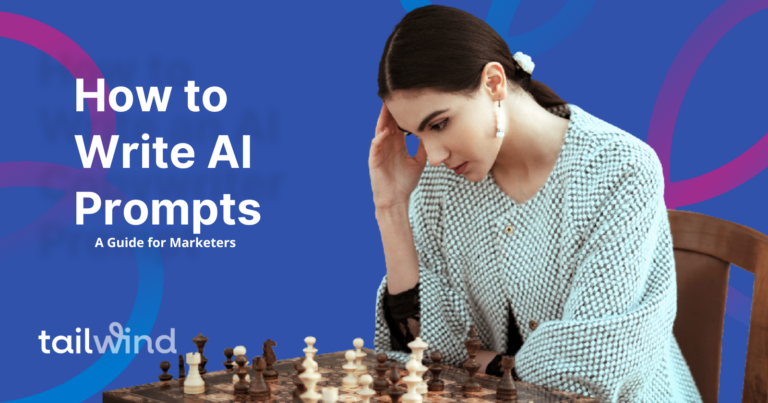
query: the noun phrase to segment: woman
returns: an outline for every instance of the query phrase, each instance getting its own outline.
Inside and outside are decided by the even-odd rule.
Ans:
[[[604,401],[701,401],[698,391],[671,331],[676,313],[676,278],[670,230],[664,201],[662,168],[654,150],[635,137],[558,98],[548,87],[530,78],[533,64],[522,55],[512,56],[505,41],[491,27],[470,14],[454,8],[432,5],[413,10],[394,28],[385,45],[379,69],[379,94],[383,104],[370,150],[369,165],[375,205],[388,269],[378,291],[375,348],[403,361],[408,359],[407,343],[415,333],[444,355],[443,363],[458,366],[468,357],[464,345],[469,324],[476,324],[482,345],[478,359],[482,372],[497,373],[500,353],[516,356],[516,374],[523,381],[596,397]],[[404,134],[419,137],[419,148],[414,158],[407,153]]]

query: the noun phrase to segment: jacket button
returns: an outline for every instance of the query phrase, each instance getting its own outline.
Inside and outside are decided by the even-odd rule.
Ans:
[[[539,323],[537,320],[533,319],[532,318],[529,322],[529,327],[532,331],[537,329],[538,325],[539,327]]]
[[[506,225],[505,232],[508,234],[512,234],[513,230],[514,232],[514,227],[510,225],[508,225],[507,227]]]

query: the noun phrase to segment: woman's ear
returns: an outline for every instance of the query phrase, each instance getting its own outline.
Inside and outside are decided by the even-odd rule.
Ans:
[[[482,73],[483,77],[483,83],[486,90],[493,100],[494,102],[505,99],[507,95],[507,82],[503,66],[497,62],[490,62],[486,64]]]

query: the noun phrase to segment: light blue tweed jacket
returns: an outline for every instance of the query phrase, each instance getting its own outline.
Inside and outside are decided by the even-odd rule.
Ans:
[[[410,199],[409,216],[418,255],[420,274],[421,336],[430,345],[426,354],[437,348],[444,354],[446,364],[458,365],[468,357],[463,342],[470,324],[477,325],[483,350],[505,352],[510,305],[525,342],[516,356],[516,370],[523,381],[595,397],[608,402],[693,402],[702,401],[672,331],[676,310],[676,277],[671,235],[663,194],[664,182],[661,165],[654,151],[643,141],[569,103],[549,111],[571,119],[558,160],[545,185],[530,200],[518,205],[496,185],[492,173],[479,182],[472,182],[446,168],[427,165]],[[409,354],[391,350],[391,333],[383,314],[383,299],[386,289],[386,275],[377,294],[375,349],[405,362]]]

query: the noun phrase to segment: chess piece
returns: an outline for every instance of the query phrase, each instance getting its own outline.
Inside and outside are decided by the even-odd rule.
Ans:
[[[428,391],[437,392],[444,391],[445,387],[444,381],[440,379],[440,375],[443,370],[443,367],[441,363],[443,357],[442,353],[436,350],[430,354],[430,358],[433,363],[431,364],[429,368],[431,375],[431,379],[427,382],[428,386]]]
[[[272,347],[276,347],[276,342],[269,339],[263,343],[263,358],[265,362],[266,366],[264,373],[264,379],[268,381],[278,380],[278,371],[273,369],[273,365],[277,360],[274,352]]]
[[[417,375],[423,365],[416,360],[416,355],[411,355],[411,359],[407,362],[406,367],[409,373],[403,380],[404,380],[407,386],[407,392],[403,397],[403,403],[422,403],[422,396],[417,390],[418,385],[423,381],[422,377]]]
[[[302,364],[306,370],[302,373],[299,376],[305,386],[306,391],[299,396],[304,403],[315,403],[320,399],[321,395],[315,391],[315,387],[321,379],[321,375],[315,370],[316,363],[312,364],[311,357],[310,355]],[[314,343],[314,338],[311,338],[310,342]]]
[[[293,403],[302,403],[302,400],[298,397],[302,394],[306,392],[306,388],[299,376],[306,370],[300,361],[294,363],[293,367],[297,372],[293,379],[295,387],[293,394]]]
[[[234,356],[234,352],[232,348],[226,348],[224,351],[224,355],[225,355],[227,359],[223,364],[227,370],[231,370],[233,368],[234,364],[234,363],[231,358]]]
[[[244,396],[248,395],[249,386],[247,379],[249,370],[246,366],[247,360],[246,356],[242,355],[238,355],[235,360],[237,366],[236,373],[237,381],[234,387],[234,392],[235,396]]]
[[[502,363],[503,375],[498,384],[496,395],[498,400],[517,400],[517,391],[512,376],[511,371],[514,366],[514,356],[502,356]]]
[[[187,353],[186,358],[187,365],[189,365],[189,373],[184,382],[184,394],[200,394],[205,392],[205,383],[200,375],[198,367],[201,361],[201,357],[199,353]]]
[[[470,325],[470,329],[468,333],[469,339],[464,343],[469,355],[469,359],[463,365],[469,376],[462,386],[462,392],[481,392],[481,385],[474,377],[481,365],[474,360],[480,347],[481,343],[478,339],[478,334],[474,325]]]
[[[168,361],[162,361],[160,365],[160,369],[164,372],[162,374],[158,376],[159,380],[162,381],[167,381],[173,379],[173,376],[167,372],[170,369],[171,365]]]
[[[354,350],[348,350],[345,355],[345,359],[347,360],[347,364],[345,364],[341,367],[347,372],[347,376],[342,380],[342,387],[357,387],[359,380],[355,375],[357,370],[358,370],[358,366],[355,362],[356,354]]]
[[[364,342],[362,338],[356,338],[353,340],[353,344],[356,349],[356,363],[358,368],[355,372],[354,376],[359,376],[367,373],[367,367],[362,363],[363,359],[367,356],[367,353],[363,352],[362,349]]]
[[[249,394],[252,401],[265,401],[269,400],[271,392],[270,386],[266,382],[263,375],[263,372],[266,368],[265,360],[261,359],[261,357],[255,357],[253,363],[253,369],[257,372],[250,384]]]
[[[201,361],[199,369],[201,375],[207,373],[205,366],[209,360],[203,355],[204,347],[208,340],[208,338],[199,333],[192,341],[194,342],[201,356]]]
[[[183,355],[179,355],[179,379],[184,379],[186,375],[185,374],[185,365]]]
[[[304,365],[311,365],[316,373],[318,370],[318,366],[317,362],[315,362],[313,358],[315,354],[318,350],[315,348],[313,346],[316,341],[315,337],[309,336],[304,339],[305,343],[307,344],[307,348],[303,349],[304,354],[305,352],[306,359]]]
[[[322,397],[323,403],[336,403],[338,399],[338,388],[336,387],[323,387],[322,390]]]
[[[390,385],[385,391],[389,396],[392,403],[399,403],[400,399],[405,392],[396,385],[400,379],[399,371],[396,365],[392,365],[392,367],[389,373],[389,377]]]
[[[363,387],[356,392],[360,397],[362,399],[362,403],[369,403],[371,397],[377,393],[369,387],[373,381],[373,378],[368,374],[363,374],[359,380],[359,385]]]
[[[244,346],[237,346],[233,351],[236,357],[242,356],[246,359],[244,366],[248,366],[247,356],[245,355],[247,351]],[[234,368],[235,375],[233,375],[233,384],[237,384],[239,380],[237,373],[240,368]],[[246,383],[250,383],[251,379],[247,370],[246,372],[245,379]]]
[[[386,373],[389,369],[387,364],[388,356],[384,353],[380,353],[376,355],[376,361],[379,363],[375,369],[377,373],[377,377],[373,385],[374,390],[378,396],[382,396],[385,390],[389,387],[389,383],[386,376]]]
[[[408,343],[408,346],[412,351],[416,357],[416,361],[419,363],[419,368],[416,375],[422,378],[421,382],[417,388],[417,392],[422,395],[428,393],[428,387],[426,383],[423,379],[423,375],[429,369],[422,364],[424,351],[429,345],[420,338],[421,337],[416,337],[412,342]]]

